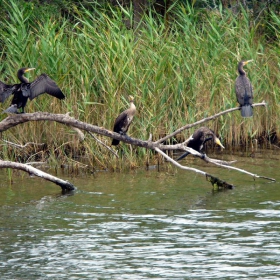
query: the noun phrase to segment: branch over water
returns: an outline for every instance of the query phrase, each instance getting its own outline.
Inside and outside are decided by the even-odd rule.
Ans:
[[[52,182],[58,185],[62,188],[63,191],[72,191],[75,189],[74,185],[73,185],[67,181],[61,179],[51,175],[38,169],[26,164],[19,163],[8,161],[6,161],[0,160],[0,168],[10,168],[15,169],[22,170],[28,173]]]
[[[275,181],[275,179],[262,176],[248,172],[248,171],[237,168],[231,166],[235,161],[228,162],[210,158],[188,147],[183,143],[172,145],[164,145],[162,142],[185,130],[197,125],[199,125],[223,115],[240,109],[240,107],[236,107],[224,111],[191,124],[186,125],[178,129],[172,133],[154,142],[150,139],[146,141],[130,137],[127,137],[107,129],[80,121],[70,116],[69,113],[65,114],[55,114],[43,112],[20,114],[8,116],[7,118],[0,122],[0,132],[6,131],[10,128],[29,121],[53,121],[72,127],[72,128],[86,131],[90,133],[94,133],[116,139],[132,145],[156,151],[177,167],[194,172],[198,173],[207,177],[212,184],[216,183],[221,185],[233,186],[201,170],[185,166],[183,166],[168,156],[162,151],[169,150],[178,150],[187,151],[193,155],[198,157],[207,162],[215,164],[221,167],[235,170],[251,176],[255,178],[263,178],[268,180]],[[59,185],[64,189],[68,189],[72,190],[74,186],[67,182],[50,175],[35,168],[24,164],[0,161],[3,165],[1,166],[20,169],[53,182]],[[253,104],[254,107],[259,106],[266,106],[265,102]]]

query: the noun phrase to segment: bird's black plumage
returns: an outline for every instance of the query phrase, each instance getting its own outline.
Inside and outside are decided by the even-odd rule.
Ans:
[[[126,110],[121,113],[116,119],[114,125],[113,131],[118,133],[125,136],[136,112],[136,108],[133,102],[134,100],[133,96],[129,96],[130,107]],[[113,139],[112,141],[112,145],[118,145],[120,141],[116,139]]]
[[[215,143],[224,148],[219,139],[212,130],[206,127],[202,127],[198,129],[197,129],[189,138],[187,141],[187,147],[191,148],[201,153],[203,151],[204,145],[206,142],[213,139]],[[176,159],[176,161],[179,161],[191,153],[188,152],[186,152]]]
[[[253,109],[251,105],[253,104],[253,89],[250,81],[246,75],[246,73],[243,68],[243,66],[247,64],[253,60],[248,60],[246,61],[240,61],[238,64],[238,69],[239,75],[236,80],[235,83],[235,88],[237,100],[240,105],[241,109],[241,113],[242,117],[251,117],[253,114]]]
[[[47,93],[59,99],[64,99],[65,96],[55,82],[46,74],[42,74],[33,81],[34,82],[29,83],[28,79],[23,74],[36,68],[22,68],[18,71],[17,76],[21,83],[12,85],[8,85],[0,81],[0,102],[4,102],[9,96],[13,94],[13,98],[10,107],[3,112],[10,113],[18,113],[18,109],[22,108],[21,109],[24,114],[24,108],[26,105],[28,98],[31,100],[39,96],[40,94]]]

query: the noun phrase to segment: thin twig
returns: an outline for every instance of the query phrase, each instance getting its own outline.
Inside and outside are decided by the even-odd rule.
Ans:
[[[185,166],[183,166],[176,161],[171,158],[165,153],[163,151],[156,147],[155,150],[156,151],[160,154],[166,159],[176,166],[182,169],[192,171],[206,176],[207,174],[207,173],[198,169]]]
[[[46,144],[44,143],[38,143],[32,142],[28,142],[24,145],[20,145],[6,140],[2,139],[2,141],[10,145],[14,146],[18,148],[22,148],[21,149],[25,148],[30,145],[38,146],[42,146]]]
[[[48,165],[48,163],[46,162],[27,162],[24,164],[29,165]]]
[[[231,166],[227,165],[223,165],[223,164],[217,162],[213,162],[211,161],[213,164],[229,169],[238,171],[242,173],[244,173],[256,178],[262,178],[267,180],[274,181],[275,183],[276,179],[267,177],[265,176],[258,175],[247,171],[246,170]]]
[[[105,147],[111,152],[118,158],[119,158],[118,154],[111,148],[104,143],[100,140],[93,134],[89,131],[87,132],[99,143]]]
[[[235,170],[246,174],[256,178],[261,178],[266,179],[272,181],[277,181],[273,178],[271,178],[263,176],[258,175],[239,168],[235,167],[229,165],[229,163],[233,163],[236,161],[229,162],[221,161],[214,159],[209,158],[206,154],[203,154],[203,155],[190,148],[188,148],[188,152],[189,152],[199,157],[205,161],[209,163],[212,163],[218,166],[223,167],[229,169]],[[180,164],[176,161],[171,158],[166,154],[158,148],[155,148],[155,150],[176,166],[182,169],[187,170],[193,171],[199,173],[203,175],[206,175],[207,173],[197,169],[184,166]]]

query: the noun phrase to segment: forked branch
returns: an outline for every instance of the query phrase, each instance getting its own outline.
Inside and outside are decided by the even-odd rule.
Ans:
[[[213,120],[221,116],[237,110],[240,110],[240,107],[236,107],[218,113],[214,115],[200,120],[191,124],[188,124],[178,129],[172,133],[156,141],[155,143],[161,143],[173,137],[179,133],[190,128],[195,126],[200,125],[208,121]],[[267,105],[265,101],[264,101],[260,103],[256,103],[252,105],[253,107],[260,106],[265,106]]]
[[[54,121],[69,126],[78,130],[83,130],[90,133],[94,133],[112,138],[114,138],[129,144],[157,151],[169,161],[176,166],[180,168],[198,173],[206,176],[213,185],[216,184],[220,186],[233,186],[203,171],[191,167],[183,166],[165,154],[163,151],[168,150],[178,150],[187,151],[207,162],[215,164],[221,167],[228,168],[241,172],[254,177],[255,178],[263,178],[268,180],[275,181],[275,179],[257,175],[238,168],[229,166],[235,161],[228,162],[210,158],[188,147],[182,143],[174,145],[164,145],[162,142],[187,129],[214,119],[220,116],[240,109],[239,106],[219,113],[201,120],[192,124],[189,124],[180,128],[167,136],[154,142],[150,139],[146,141],[130,137],[126,137],[122,135],[98,126],[92,125],[75,119],[69,116],[69,113],[65,114],[54,114],[42,112],[12,115],[8,117],[0,122],[0,133],[10,128],[29,121]],[[17,163],[5,162],[6,165],[11,168],[17,168],[54,182],[62,187],[62,189],[73,188],[75,187],[66,181],[59,181],[54,176],[51,180],[48,173],[38,173],[39,170],[33,167],[22,164],[17,165]],[[254,104],[252,106],[266,106],[265,102]],[[0,163],[0,169],[5,161],[1,161],[2,165]]]

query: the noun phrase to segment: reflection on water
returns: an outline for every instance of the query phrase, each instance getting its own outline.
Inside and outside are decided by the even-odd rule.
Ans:
[[[79,187],[73,196],[60,196],[58,187],[35,178],[23,180],[19,177],[14,179],[14,184],[10,185],[3,180],[5,174],[2,171],[2,176],[0,205],[1,209],[0,228],[0,267],[1,279],[278,279],[280,272],[280,198],[279,183],[280,179],[277,168],[278,159],[272,160],[239,158],[239,168],[252,167],[249,171],[277,179],[277,183],[269,183],[264,180],[253,180],[248,176],[206,165],[201,168],[236,185],[234,190],[216,193],[212,193],[211,187],[203,177],[174,169],[168,172],[144,171],[131,172],[127,174],[108,174],[104,173],[80,178],[66,178]]]

